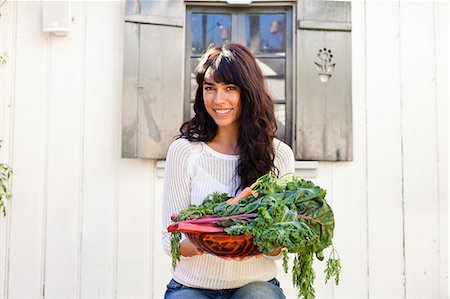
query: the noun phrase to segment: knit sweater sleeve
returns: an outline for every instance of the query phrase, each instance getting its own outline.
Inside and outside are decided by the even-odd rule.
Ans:
[[[171,224],[171,216],[176,213],[185,208],[190,204],[190,190],[189,157],[191,150],[190,142],[185,139],[176,139],[170,146],[167,154],[165,167],[163,192],[162,225],[162,242],[164,251],[169,255],[171,255],[170,241],[170,233],[167,232],[167,226]]]

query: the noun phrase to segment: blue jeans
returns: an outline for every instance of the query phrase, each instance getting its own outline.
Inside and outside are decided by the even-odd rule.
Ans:
[[[167,286],[167,288],[164,299],[284,299],[286,298],[281,288],[278,280],[275,278],[267,282],[263,281],[258,281],[250,283],[240,288],[217,290],[211,290],[187,287],[181,284],[172,279]]]

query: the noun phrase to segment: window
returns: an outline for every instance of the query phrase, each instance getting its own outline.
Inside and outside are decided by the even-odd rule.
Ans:
[[[278,136],[286,142],[292,145],[292,88],[292,13],[292,7],[277,8],[257,7],[248,8],[212,7],[194,7],[187,7],[186,28],[186,59],[184,120],[186,121],[193,116],[193,106],[197,84],[195,78],[194,71],[202,54],[210,46],[220,46],[230,42],[242,44],[248,47],[256,57],[267,83],[268,89],[274,100],[278,129]]]
[[[250,5],[232,6],[221,0],[194,0],[190,2],[179,0],[152,1],[126,0],[125,7],[122,130],[122,157],[164,159],[170,144],[178,133],[182,123],[191,117],[196,84],[193,72],[203,51],[211,44],[218,45],[230,42],[243,44],[250,48],[259,62],[275,104],[279,137],[292,146],[297,160],[332,161],[348,161],[353,159],[352,120],[351,3],[343,1],[301,0],[253,0]]]

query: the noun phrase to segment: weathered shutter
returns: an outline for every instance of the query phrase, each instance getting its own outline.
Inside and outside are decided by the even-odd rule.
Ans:
[[[142,2],[141,14],[128,15],[125,19],[124,62],[122,125],[122,158],[141,158],[164,159],[166,155],[168,147],[177,133],[182,122],[183,104],[182,88],[183,76],[183,30],[182,1],[161,0],[161,1]]]
[[[351,7],[350,2],[339,2],[308,0],[299,0],[298,5],[297,46],[297,75],[296,90],[297,94],[296,109],[296,159],[303,160],[349,161],[353,159],[352,144],[351,50]]]

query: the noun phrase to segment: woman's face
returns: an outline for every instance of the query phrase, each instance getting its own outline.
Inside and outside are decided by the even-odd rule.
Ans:
[[[240,97],[241,88],[239,86],[232,84],[226,84],[222,82],[215,82],[213,78],[207,72],[203,85],[203,94],[204,102],[207,112],[213,119],[219,128],[238,127],[238,120],[241,112]]]

